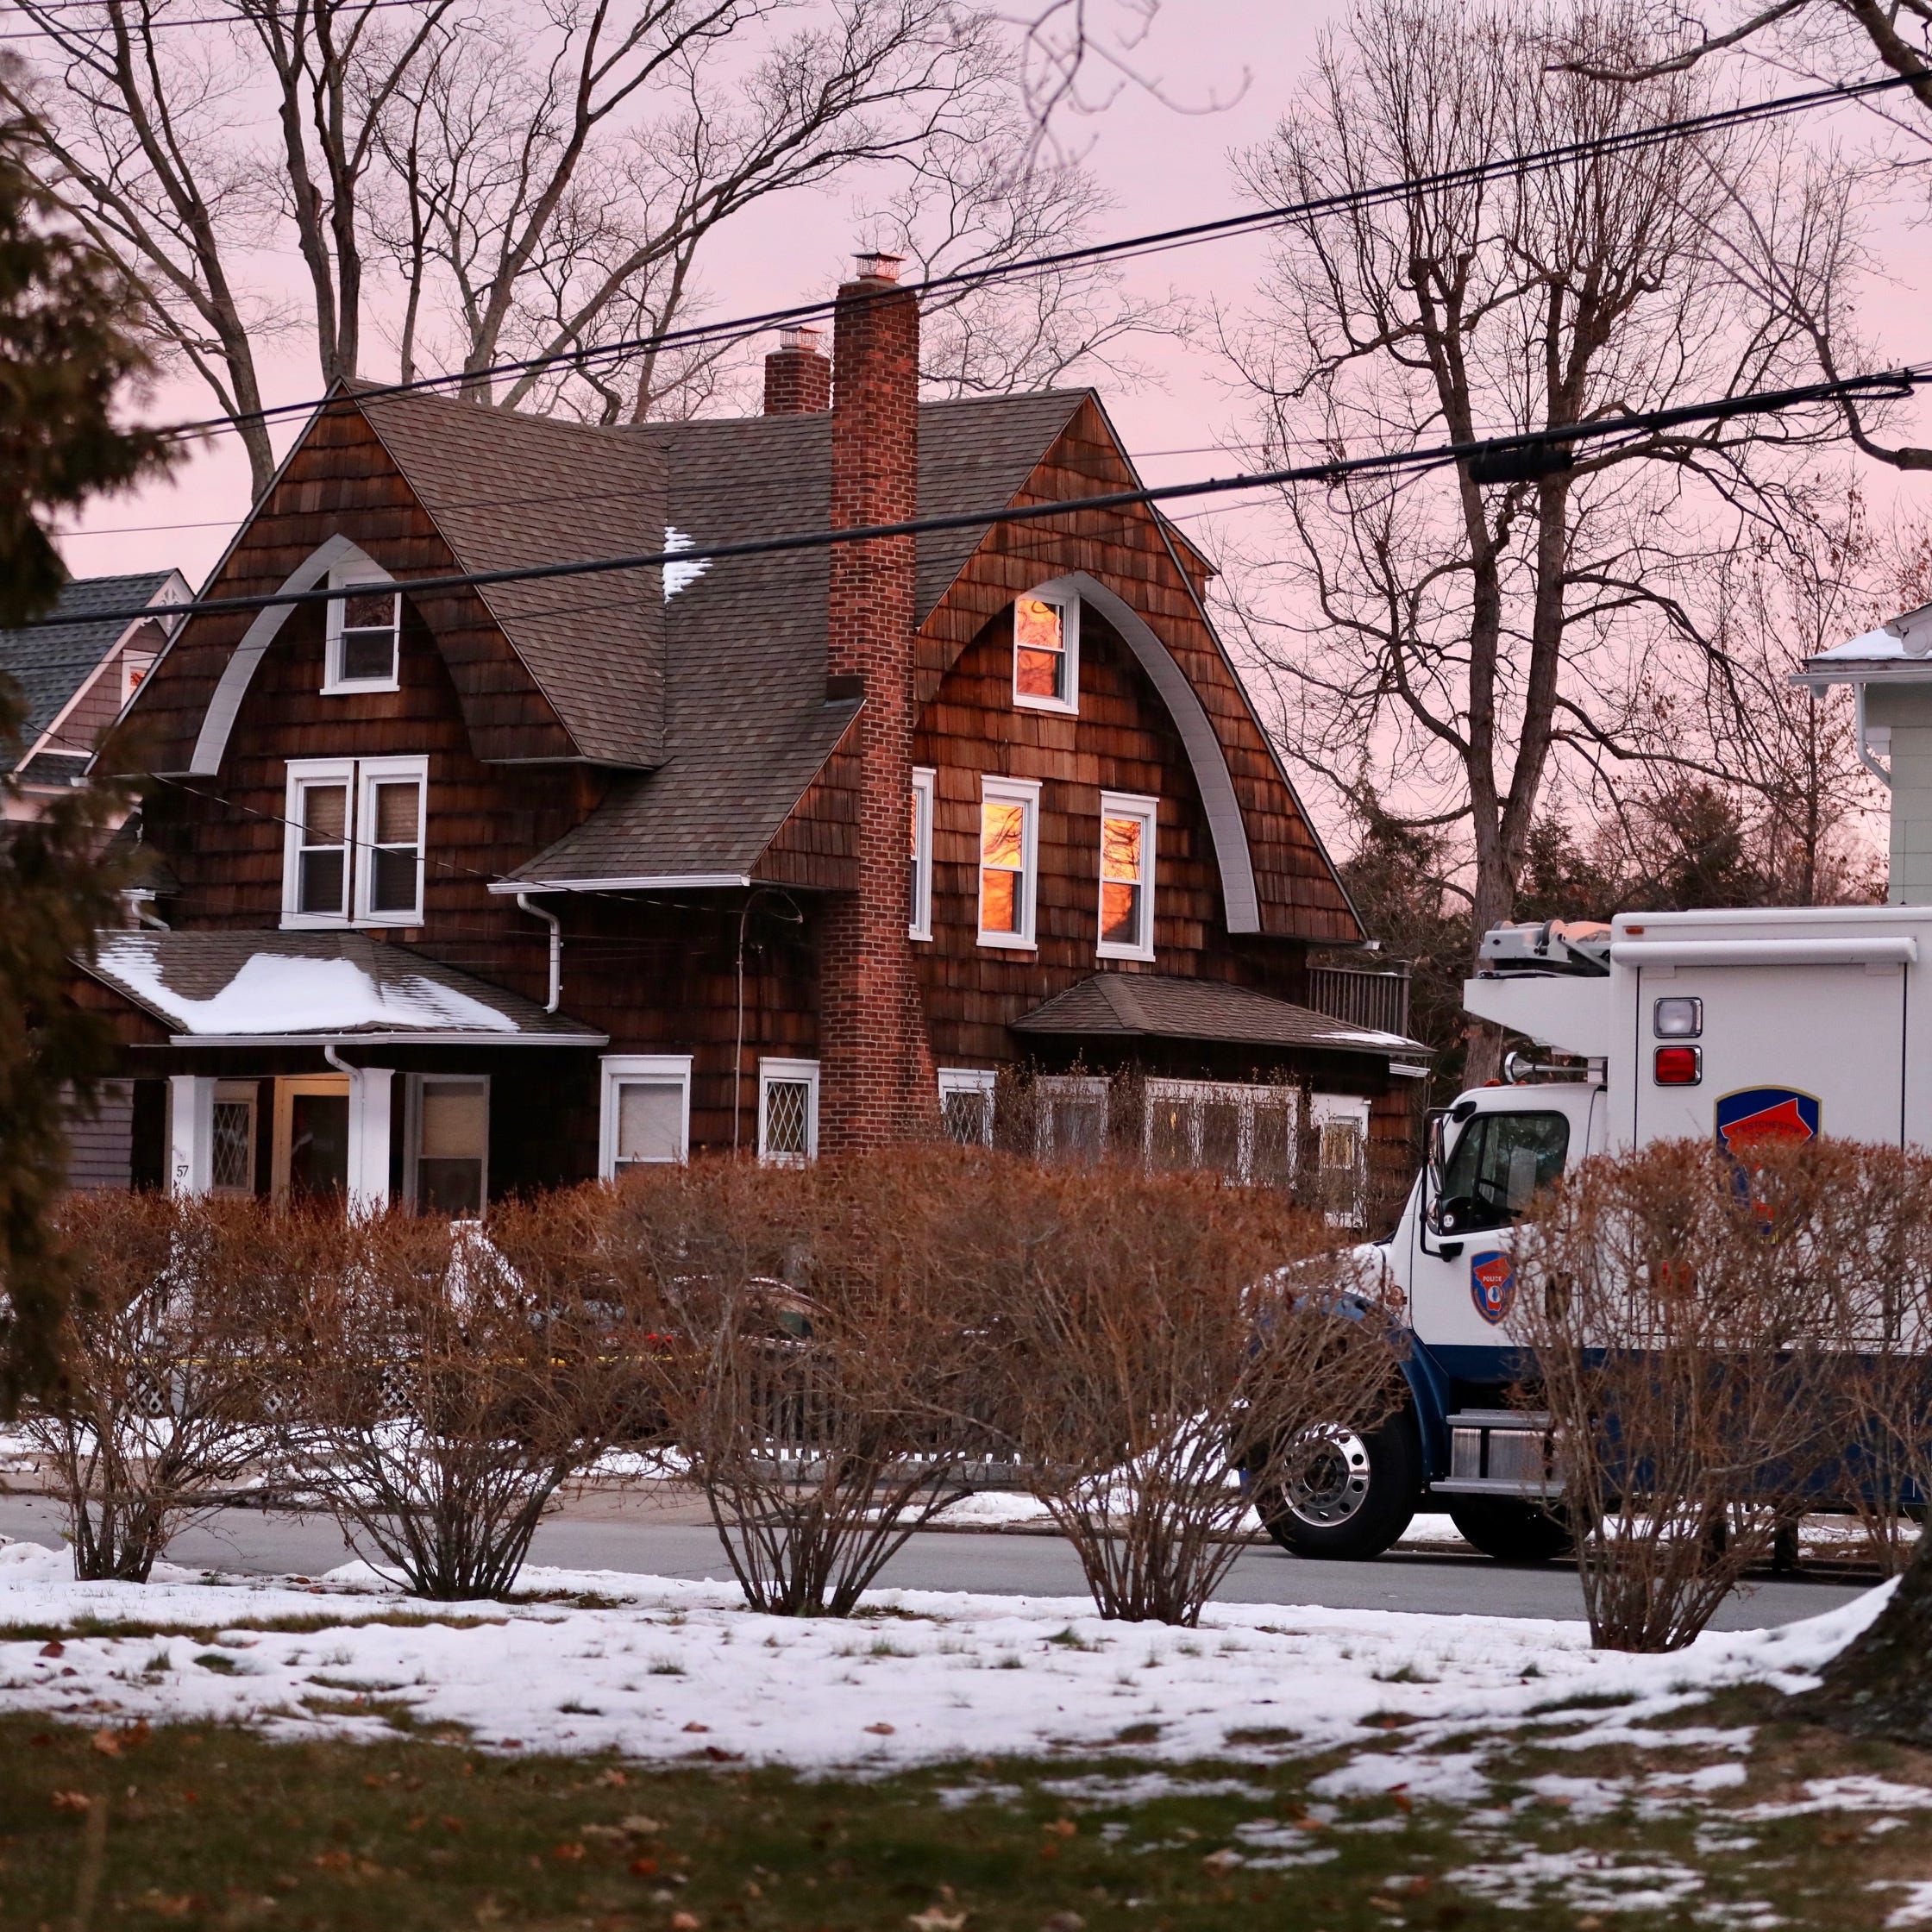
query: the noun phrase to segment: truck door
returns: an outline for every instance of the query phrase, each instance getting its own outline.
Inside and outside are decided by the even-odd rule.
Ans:
[[[1452,1135],[1442,1176],[1435,1228],[1411,1216],[1411,1320],[1416,1333],[1452,1376],[1477,1381],[1499,1377],[1516,1283],[1508,1257],[1509,1233],[1538,1189],[1547,1185],[1588,1151],[1590,1093],[1525,1088],[1511,1091],[1509,1102],[1476,1112]]]
[[[1637,1140],[1680,1137],[1711,1140],[1743,1151],[1753,1142],[1803,1140],[1820,1133],[1897,1145],[1903,1136],[1906,975],[1895,964],[1709,965],[1639,968],[1635,1068]]]

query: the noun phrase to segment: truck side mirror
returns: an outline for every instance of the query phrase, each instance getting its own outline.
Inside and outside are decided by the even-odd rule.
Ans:
[[[1450,1113],[1446,1109],[1431,1109],[1427,1116],[1426,1157],[1422,1178],[1422,1199],[1421,1204],[1423,1220],[1433,1231],[1440,1232],[1437,1219],[1446,1169],[1446,1126]]]

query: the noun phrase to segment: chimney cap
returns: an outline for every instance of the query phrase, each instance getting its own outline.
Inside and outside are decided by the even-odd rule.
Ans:
[[[816,354],[821,353],[823,329],[809,323],[782,326],[779,331],[780,347],[783,351],[800,351]]]
[[[897,281],[900,267],[906,258],[901,255],[882,251],[861,251],[856,256],[859,279],[892,283]]]

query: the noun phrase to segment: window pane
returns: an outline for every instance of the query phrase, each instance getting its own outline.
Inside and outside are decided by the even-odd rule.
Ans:
[[[1294,1111],[1289,1101],[1258,1101],[1252,1109],[1249,1178],[1255,1185],[1285,1184],[1292,1176],[1295,1161]]]
[[[370,911],[380,913],[412,913],[417,906],[417,852],[413,847],[379,850],[373,855],[370,900]]]
[[[1058,1161],[1082,1164],[1099,1159],[1104,1151],[1107,1120],[1106,1101],[1101,1096],[1054,1096],[1049,1102],[1052,1157]]]
[[[1199,1164],[1231,1179],[1239,1179],[1240,1172],[1240,1104],[1232,1099],[1208,1099],[1201,1102],[1201,1147]]]
[[[637,1164],[675,1162],[683,1157],[683,1088],[681,1082],[626,1081],[620,1083],[618,1093],[616,1163],[619,1168]]]
[[[300,888],[298,909],[304,913],[341,913],[345,908],[346,866],[344,851],[340,850],[304,852],[300,859]]]
[[[1057,652],[1063,649],[1063,613],[1057,605],[1040,599],[1022,597],[1015,604],[1015,634],[1016,644]]]
[[[988,800],[982,803],[982,862],[988,866],[1018,870],[1024,862],[1026,807],[1021,802]]]
[[[1063,658],[1060,654],[1023,649],[1016,656],[1016,691],[1023,696],[1059,699],[1063,698],[1061,685]]]
[[[426,1158],[482,1158],[487,1148],[487,1087],[483,1082],[425,1082],[421,1098],[420,1154]]]
[[[803,1157],[809,1154],[810,1083],[802,1081],[773,1080],[765,1088],[766,1126],[764,1143],[768,1155]]]
[[[1126,946],[1139,946],[1142,943],[1140,909],[1141,888],[1137,885],[1106,881],[1101,887],[1101,939],[1107,943]]]
[[[394,630],[398,593],[384,588],[350,592],[342,600],[342,627],[345,631],[353,629]]]
[[[420,788],[416,780],[405,782],[380,783],[373,787],[374,802],[374,841],[381,844],[415,844],[418,835]]]
[[[314,1197],[338,1194],[346,1190],[348,1169],[348,1103],[347,1094],[295,1094],[291,1101],[290,1189],[298,1197]]]
[[[1138,883],[1141,879],[1144,823],[1138,818],[1105,817],[1102,821],[1101,874],[1103,880]]]
[[[1148,1101],[1150,1164],[1157,1170],[1181,1170],[1194,1165],[1195,1107],[1190,1100],[1171,1097]]]
[[[417,1202],[420,1211],[460,1218],[472,1218],[481,1213],[483,1167],[481,1160],[470,1158],[424,1158],[419,1160],[417,1170]]]
[[[311,785],[303,787],[302,804],[304,843],[316,845],[339,845],[345,843],[348,820],[348,788],[346,785]]]
[[[253,1190],[254,1106],[248,1101],[227,1101],[217,1100],[213,1106],[211,1157],[211,1182],[215,1191],[225,1193],[248,1193]]]
[[[920,796],[915,790],[909,797],[909,855],[916,866],[919,855],[920,836]]]
[[[341,677],[343,681],[391,680],[396,674],[396,633],[391,629],[375,630],[343,630],[341,641]]]
[[[956,1089],[946,1093],[942,1099],[943,1125],[950,1139],[964,1145],[990,1145],[991,1138],[993,1094],[986,1089]]]
[[[1020,931],[1018,887],[1019,875],[1013,871],[983,870],[982,875],[981,929],[985,932],[1018,934]]]
[[[1521,1212],[1536,1189],[1554,1182],[1563,1170],[1569,1137],[1568,1118],[1558,1113],[1477,1114],[1455,1143],[1443,1182],[1442,1201],[1457,1203],[1458,1225],[1470,1229],[1503,1225]]]

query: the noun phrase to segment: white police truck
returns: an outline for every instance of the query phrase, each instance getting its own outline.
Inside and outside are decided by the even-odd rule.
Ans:
[[[1464,987],[1467,1011],[1565,1057],[1575,1071],[1559,1071],[1512,1054],[1505,1082],[1471,1090],[1431,1119],[1429,1156],[1392,1235],[1369,1252],[1408,1326],[1408,1406],[1372,1433],[1324,1433],[1298,1452],[1280,1490],[1255,1500],[1276,1539],[1302,1554],[1365,1558],[1388,1548],[1421,1508],[1445,1509],[1467,1540],[1491,1555],[1516,1560],[1557,1555],[1569,1541],[1560,1520],[1540,1504],[1547,1442],[1544,1420],[1508,1407],[1518,1370],[1507,1333],[1515,1291],[1506,1234],[1536,1189],[1589,1154],[1688,1136],[1734,1149],[1821,1135],[1932,1146],[1932,905],[1623,914],[1610,925],[1501,925],[1482,943],[1478,975]]]

